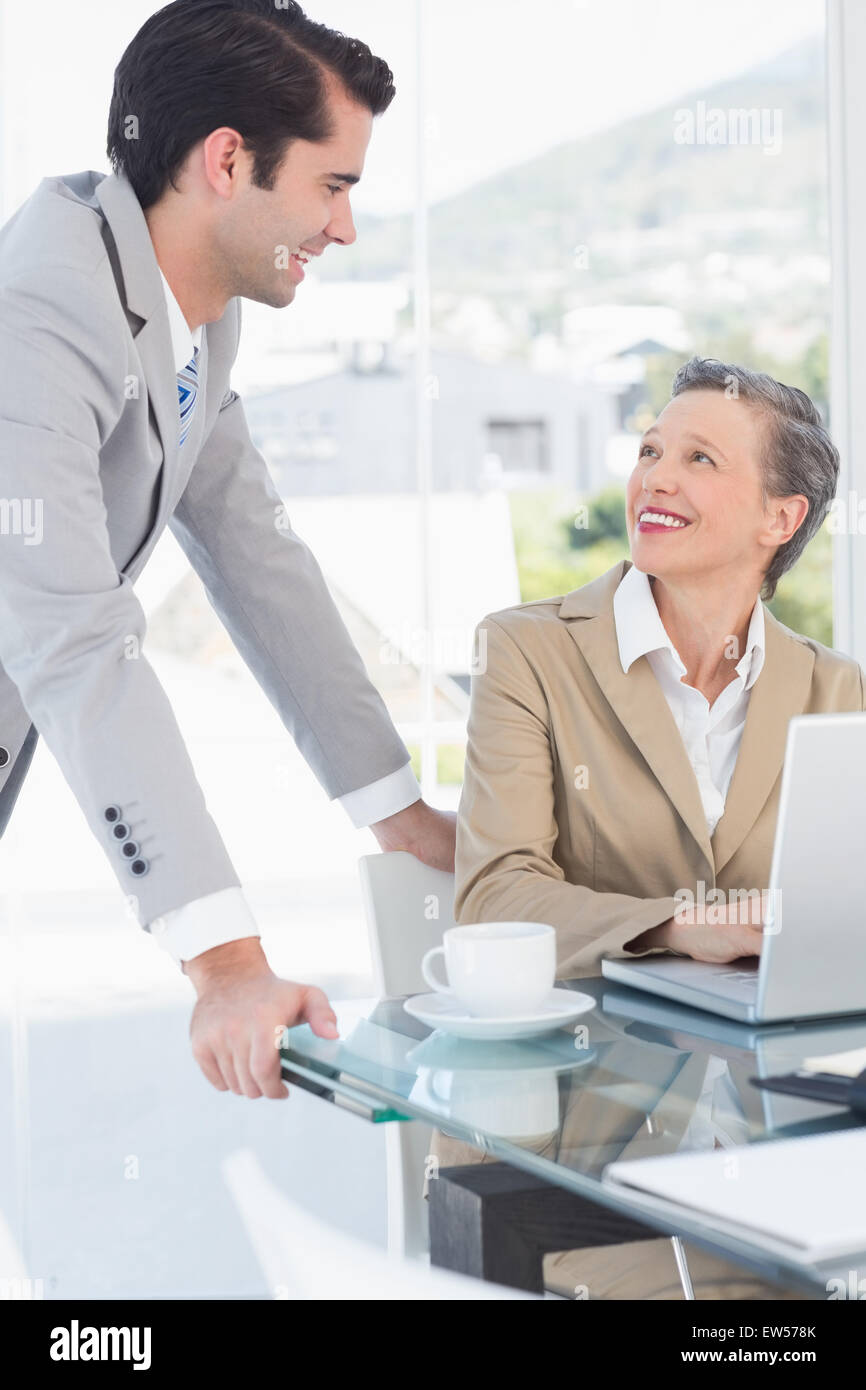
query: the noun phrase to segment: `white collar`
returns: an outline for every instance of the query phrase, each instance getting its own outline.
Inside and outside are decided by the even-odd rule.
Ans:
[[[661,620],[647,575],[632,564],[615,590],[613,601],[614,616],[620,659],[624,673],[628,674],[630,666],[641,656],[660,649],[668,649],[680,676],[686,674],[686,668],[668,635]],[[763,666],[765,650],[765,629],[763,607],[760,596],[754,606],[750,621],[745,652],[736,666],[737,673],[742,677],[745,689],[750,689],[757,679]]]
[[[201,349],[202,325],[198,326],[194,332],[190,328],[170,286],[160,266],[160,275],[163,283],[174,355],[175,371],[179,372],[190,363],[196,348]]]

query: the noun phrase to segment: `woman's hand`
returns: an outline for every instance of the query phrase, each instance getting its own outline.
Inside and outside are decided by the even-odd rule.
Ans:
[[[761,955],[764,923],[769,892],[763,891],[761,899],[760,924],[752,921],[757,914],[753,900],[741,901],[725,906],[700,904],[682,908],[670,919],[656,927],[650,929],[628,943],[626,949],[633,951],[659,947],[684,954],[700,961],[712,963],[727,963],[746,956]]]
[[[666,939],[655,943],[689,956],[696,960],[713,963],[727,963],[746,956],[760,956],[762,944],[762,928],[735,921],[710,925],[702,922],[678,924],[672,919],[662,927],[667,931]]]

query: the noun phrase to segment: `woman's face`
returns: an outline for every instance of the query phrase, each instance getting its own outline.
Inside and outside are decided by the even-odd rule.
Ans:
[[[690,390],[672,399],[639,442],[637,463],[627,485],[627,525],[633,563],[639,570],[662,578],[695,577],[732,569],[742,578],[744,567],[754,570],[757,582],[780,541],[770,514],[763,511],[760,468],[765,426],[757,409],[718,390]],[[665,523],[663,516],[679,519]]]

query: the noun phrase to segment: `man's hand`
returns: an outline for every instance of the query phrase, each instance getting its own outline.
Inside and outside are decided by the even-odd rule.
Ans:
[[[272,972],[257,937],[249,937],[218,946],[184,963],[183,968],[194,984],[198,997],[191,1019],[190,1034],[193,1054],[208,1080],[216,1089],[250,1097],[286,1098],[289,1090],[281,1079],[279,1049],[281,1031],[286,1027],[305,1022],[322,1038],[337,1038],[336,1017],[322,989],[282,980]]]
[[[406,850],[429,866],[450,872],[454,871],[456,831],[456,813],[436,810],[420,799],[404,810],[370,826],[384,852]]]

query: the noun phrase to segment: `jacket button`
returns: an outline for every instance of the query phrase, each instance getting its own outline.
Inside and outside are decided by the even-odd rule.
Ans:
[[[4,747],[0,746],[0,768],[5,767],[10,760],[9,750]]]
[[[141,858],[137,858],[130,863],[129,867],[132,874],[136,876],[142,876],[148,872],[149,868],[149,862],[145,859]]]
[[[116,805],[109,805],[103,812],[104,818],[108,823],[113,823],[121,819],[121,808]]]
[[[132,859],[139,855],[140,847],[134,840],[128,839],[121,845],[121,852],[122,856],[128,859]]]
[[[112,833],[113,837],[118,840],[126,840],[130,834],[130,828],[124,821],[120,821],[113,825]]]

